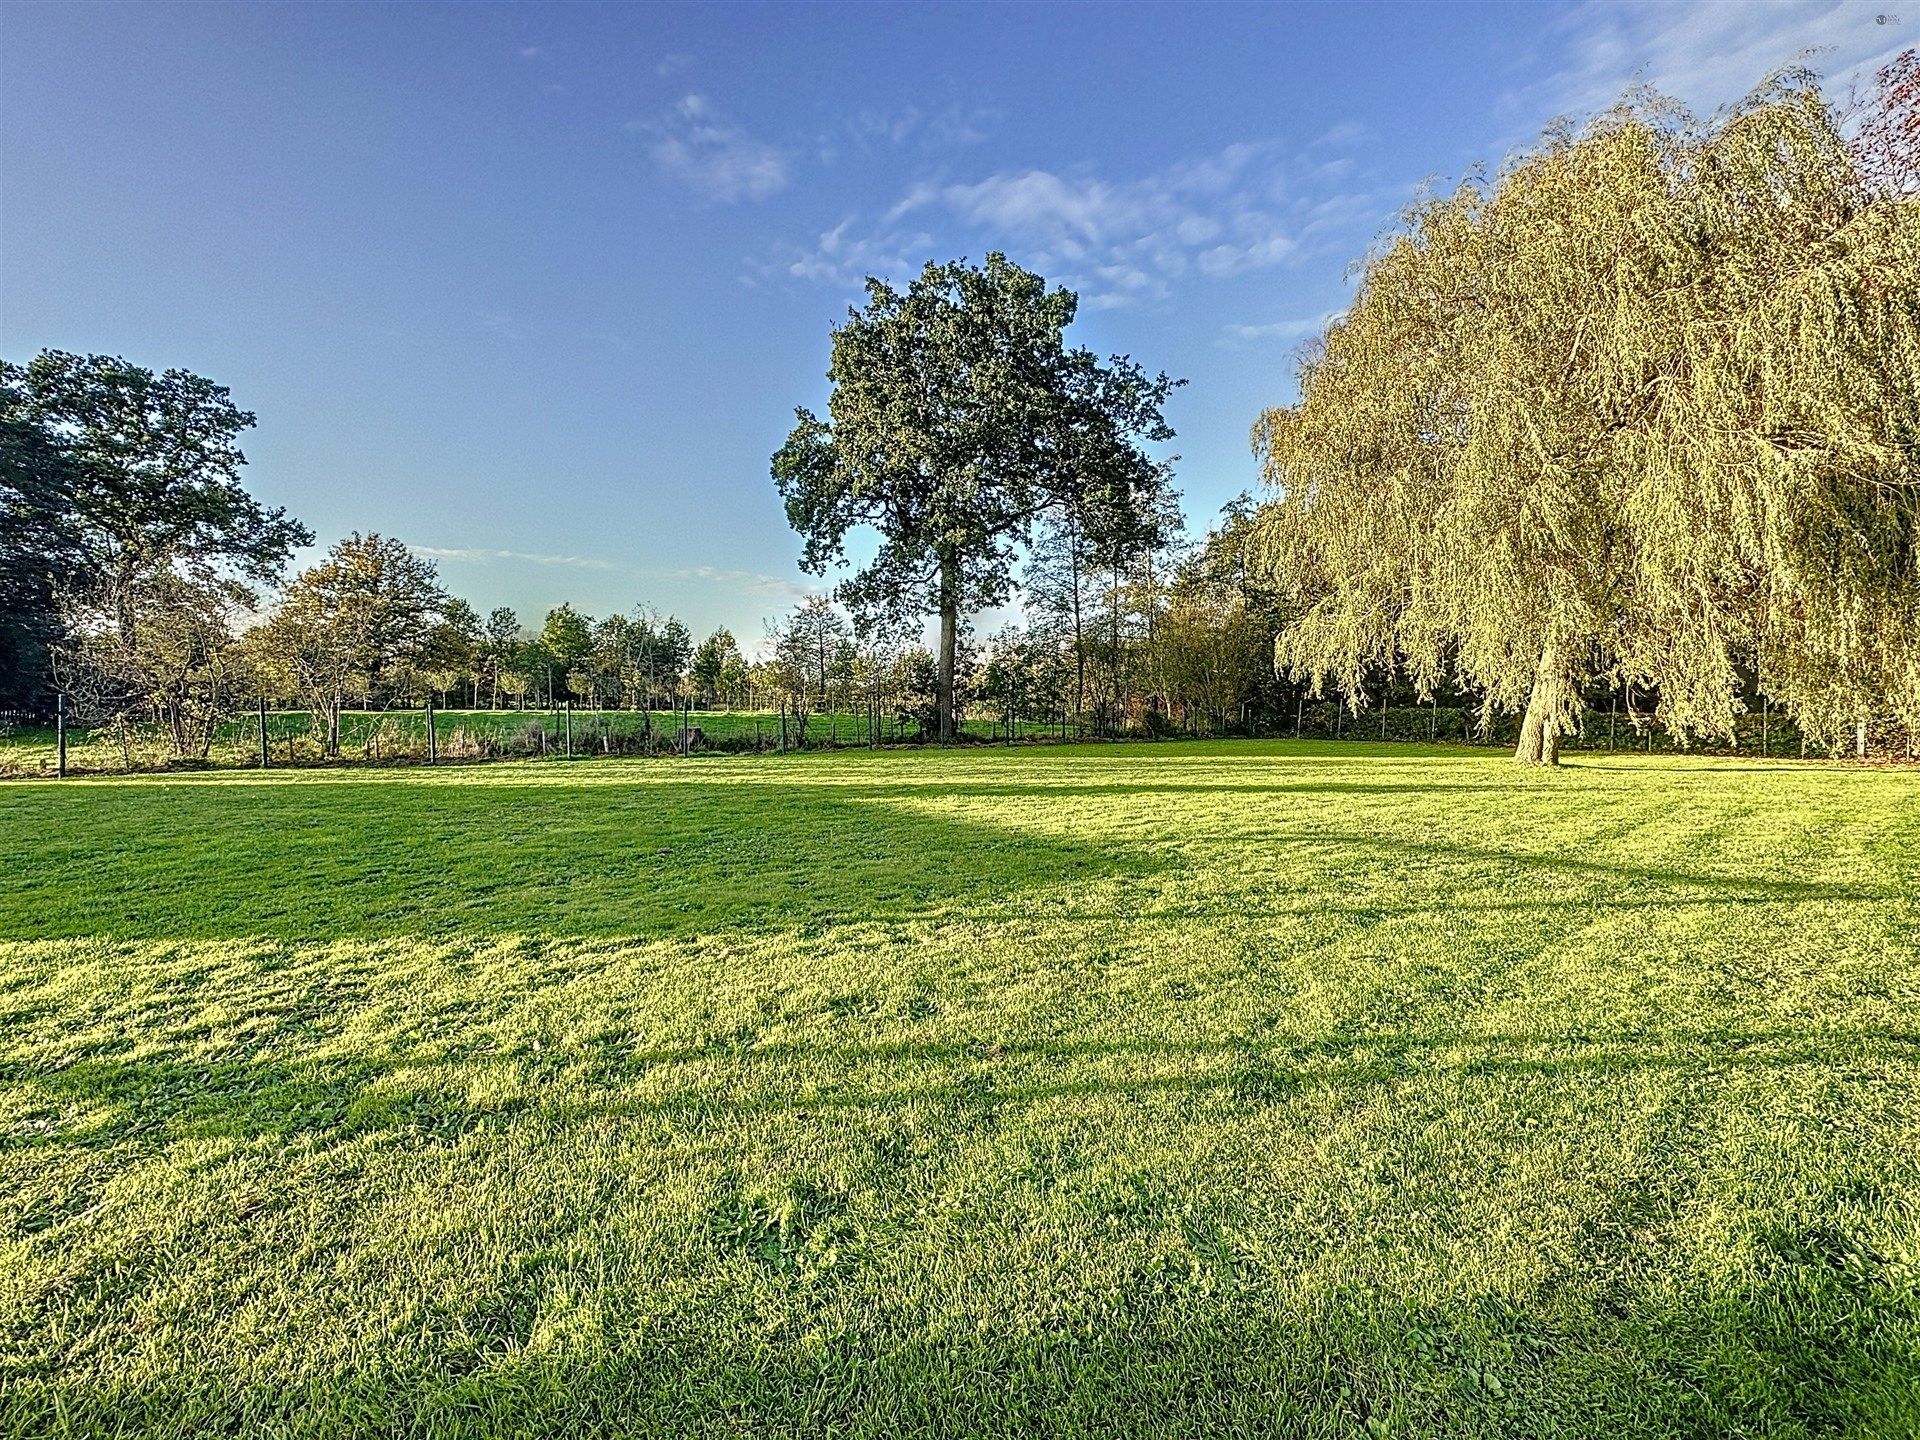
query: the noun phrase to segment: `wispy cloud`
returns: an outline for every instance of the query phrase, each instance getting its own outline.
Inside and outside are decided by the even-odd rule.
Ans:
[[[527,552],[500,548],[426,545],[408,545],[410,552],[424,559],[482,565],[501,563],[568,568],[630,575],[641,580],[696,583],[733,593],[742,593],[795,602],[817,592],[817,588],[793,579],[754,571],[706,566],[684,567],[659,567],[628,564],[591,556]]]
[[[655,68],[656,75],[662,78],[667,78],[684,70],[692,64],[693,56],[682,52],[673,52],[662,56]]]
[[[1298,341],[1321,332],[1340,312],[1328,312],[1318,316],[1293,318],[1270,322],[1249,324],[1230,324],[1224,327],[1217,343],[1228,348],[1238,348],[1271,343],[1286,343]]]
[[[1001,112],[991,107],[954,102],[930,111],[914,104],[894,109],[864,109],[819,139],[816,149],[822,163],[832,163],[846,150],[868,153],[885,149],[929,152],[974,145],[987,139]]]
[[[443,547],[416,544],[407,546],[413,554],[426,559],[485,564],[500,561],[607,571],[624,568],[611,562],[582,556],[543,554],[501,549],[466,547]]]
[[[851,214],[809,246],[762,267],[806,280],[846,285],[871,272],[901,279],[929,256],[936,235],[1014,252],[1024,261],[1079,288],[1092,309],[1164,300],[1177,280],[1194,275],[1218,280],[1293,261],[1331,227],[1345,224],[1378,199],[1345,179],[1353,158],[1341,152],[1361,138],[1357,127],[1342,126],[1302,148],[1271,141],[1239,143],[1138,178],[1112,178],[1088,169],[1066,171],[1039,168],[999,171],[971,181],[924,181],[913,186],[891,207],[868,221]]]
[[[789,155],[781,148],[753,137],[721,115],[705,96],[689,93],[664,115],[652,120],[628,122],[627,129],[649,136],[649,152],[659,172],[717,203],[764,199],[786,186],[789,178]]]
[[[820,588],[782,577],[747,571],[703,566],[659,573],[661,577],[703,582],[728,589],[777,598],[795,603],[821,592]]]
[[[1916,0],[1699,0],[1686,4],[1623,4],[1610,0],[1588,0],[1568,13],[1558,28],[1562,61],[1545,79],[1507,92],[1504,102],[1521,119],[1544,113],[1584,115],[1606,108],[1634,83],[1645,83],[1705,113],[1738,100],[1769,72],[1790,64],[1806,64],[1821,74],[1835,99],[1913,42],[1918,26],[1891,11],[1916,4]]]

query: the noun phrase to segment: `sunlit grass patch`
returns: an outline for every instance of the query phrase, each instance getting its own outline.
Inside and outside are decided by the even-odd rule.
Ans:
[[[0,1430],[16,1433],[1289,1434],[1911,1433],[1920,1410],[1919,789],[1905,772],[1652,760],[1523,773],[1483,753],[1233,744],[97,780],[0,788],[9,859],[0,922]]]

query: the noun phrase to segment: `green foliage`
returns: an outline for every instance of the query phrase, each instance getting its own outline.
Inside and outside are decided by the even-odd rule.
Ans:
[[[1528,710],[1525,758],[1550,758],[1584,684],[1595,676],[1657,690],[1662,721],[1679,735],[1728,733],[1745,663],[1812,734],[1837,744],[1857,721],[1884,714],[1920,731],[1920,206],[1866,185],[1812,83],[1790,75],[1710,126],[1650,98],[1619,109],[1578,136],[1554,134],[1495,179],[1415,206],[1404,232],[1371,261],[1353,308],[1305,356],[1300,405],[1268,413],[1255,435],[1279,498],[1269,517],[1273,563],[1303,607],[1279,641],[1278,658],[1297,674],[1363,696],[1368,677],[1404,664],[1423,690],[1450,674],[1483,691],[1488,710]]]
[[[40,699],[47,680],[49,651],[62,631],[57,596],[73,583],[79,559],[77,530],[72,515],[72,478],[64,451],[39,427],[19,417],[22,397],[4,375],[0,375],[0,709],[32,705]]]
[[[1355,1436],[1904,1435],[1920,1407],[1916,894],[1920,820],[1905,772],[1634,757],[1532,774],[1474,753],[1241,744],[352,771],[0,786],[0,973],[0,1432],[23,1435],[342,1435]]]
[[[257,677],[253,655],[237,634],[237,616],[250,595],[242,586],[212,578],[164,571],[132,581],[119,594],[120,624],[74,637],[64,648],[54,672],[67,699],[70,717],[80,723],[112,727],[124,761],[130,761],[130,727],[150,722],[165,736],[170,760],[205,761],[220,726]]]
[[[593,649],[594,639],[592,621],[573,608],[571,603],[563,603],[548,612],[538,638],[547,653],[563,673],[575,667]]]
[[[392,687],[422,673],[434,660],[436,646],[445,642],[451,601],[439,583],[436,568],[391,537],[353,534],[335,546],[323,561],[293,578],[269,621],[250,633],[249,640],[261,672],[271,682],[303,700],[326,728],[329,750],[338,751],[338,716],[349,695],[386,700]]]
[[[276,580],[294,548],[312,542],[312,533],[279,509],[263,507],[246,492],[238,476],[245,459],[236,442],[255,417],[235,407],[226,388],[184,370],[150,371],[114,357],[46,351],[23,366],[0,360],[0,385],[9,419],[31,424],[61,450],[67,470],[84,595],[109,617],[118,619],[121,597],[134,584],[172,569],[204,577],[223,571],[258,583]]]
[[[732,633],[723,626],[704,639],[695,652],[689,670],[689,679],[697,695],[709,703],[715,703],[725,692],[733,699],[740,695],[744,672],[744,660]]]
[[[803,546],[803,567],[816,574],[844,560],[847,535],[865,526],[879,537],[875,557],[839,590],[853,609],[891,620],[906,612],[938,615],[941,622],[939,733],[951,738],[960,616],[1006,599],[1015,555],[1041,513],[1067,506],[1083,507],[1116,533],[1131,527],[1164,484],[1164,472],[1139,446],[1172,437],[1159,412],[1174,382],[1118,357],[1105,363],[1063,341],[1078,299],[995,253],[982,266],[929,264],[903,293],[870,277],[867,306],[833,331],[828,421],[800,408],[790,439],[772,459],[772,473]]]

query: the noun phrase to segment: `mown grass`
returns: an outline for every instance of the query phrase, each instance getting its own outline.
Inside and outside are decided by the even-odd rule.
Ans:
[[[1904,771],[1622,757],[1529,774],[1490,754],[1403,746],[1185,745],[107,779],[0,786],[0,1434],[377,1435],[1912,1435],[1920,1428],[1920,777]]]

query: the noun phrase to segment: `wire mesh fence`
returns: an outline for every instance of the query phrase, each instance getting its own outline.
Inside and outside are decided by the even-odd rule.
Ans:
[[[218,726],[204,756],[180,757],[159,725],[68,725],[64,742],[68,771],[99,773],[158,769],[482,761],[495,759],[770,752],[917,745],[934,739],[930,719],[884,703],[857,709],[710,709],[628,710],[569,707],[518,710],[409,707],[340,711],[337,717],[259,706],[234,713]],[[1517,737],[1519,717],[1482,718],[1476,707],[1436,704],[1376,707],[1355,713],[1340,704],[1303,699],[1279,709],[1142,706],[1033,714],[973,712],[960,723],[960,739],[977,744],[1232,737],[1512,747]],[[1583,711],[1563,750],[1681,752],[1801,757],[1809,753],[1800,733],[1784,716],[1765,710],[1739,716],[1732,739],[1680,742],[1645,713],[1615,707]],[[60,745],[50,716],[35,712],[0,712],[0,776],[50,775],[58,770]]]

